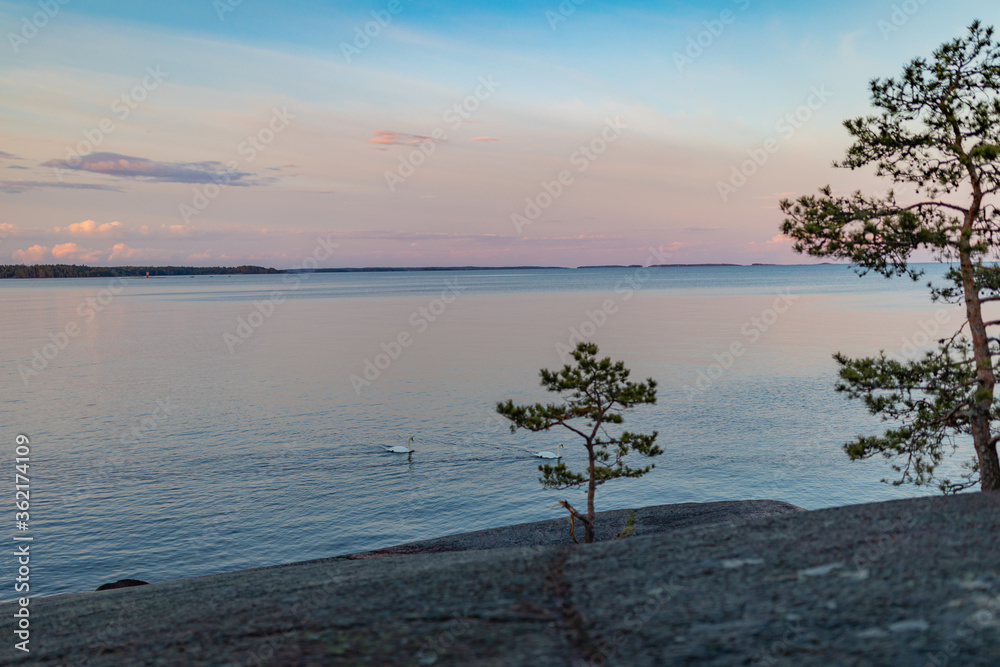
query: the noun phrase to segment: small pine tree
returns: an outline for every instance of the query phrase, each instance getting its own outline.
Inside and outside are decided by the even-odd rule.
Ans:
[[[640,434],[624,431],[615,438],[607,433],[606,424],[623,424],[622,410],[642,404],[655,404],[657,383],[650,378],[643,383],[628,382],[629,371],[621,361],[613,363],[609,357],[597,361],[598,346],[591,343],[579,343],[573,352],[574,366],[566,365],[558,372],[541,369],[541,385],[551,392],[569,392],[562,404],[515,405],[511,400],[497,405],[497,412],[512,422],[511,431],[522,428],[535,432],[548,430],[554,426],[561,426],[583,438],[588,455],[588,470],[586,475],[572,471],[563,463],[538,466],[542,475],[539,479],[545,488],[564,489],[587,485],[587,514],[576,511],[566,500],[560,503],[570,512],[572,538],[574,518],[581,521],[585,528],[585,542],[593,543],[595,519],[594,499],[597,486],[616,478],[637,478],[649,472],[655,465],[633,468],[624,463],[625,456],[633,452],[649,457],[661,455],[664,451],[654,443],[658,433]]]

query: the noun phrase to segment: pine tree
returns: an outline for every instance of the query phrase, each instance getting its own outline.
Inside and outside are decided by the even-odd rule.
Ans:
[[[870,84],[871,102],[880,113],[844,122],[854,141],[844,160],[834,166],[856,169],[873,166],[877,175],[916,193],[912,201],[900,202],[893,191],[881,196],[835,196],[829,185],[817,195],[780,203],[786,217],[781,230],[794,241],[794,250],[814,256],[848,259],[862,272],[874,271],[887,277],[906,276],[918,281],[922,272],[908,264],[915,250],[928,250],[940,261],[953,262],[943,286],[928,285],[934,300],[964,305],[966,318],[955,335],[938,341],[937,349],[916,360],[898,361],[885,356],[851,359],[837,353],[840,379],[836,389],[864,402],[870,412],[896,424],[880,436],[862,436],[844,446],[852,460],[884,455],[902,475],[894,484],[938,482],[944,492],[953,492],[979,484],[983,490],[1000,490],[994,360],[1000,352],[1000,341],[990,328],[1000,323],[984,319],[983,304],[1000,300],[1000,269],[989,259],[1000,251],[998,211],[993,202],[1000,188],[1000,45],[993,39],[993,29],[974,21],[967,36],[942,44],[929,60],[918,58],[906,65],[899,79],[874,79]],[[971,436],[977,454],[960,481],[936,478],[935,467],[964,438]]]
[[[655,464],[637,468],[629,467],[623,459],[633,451],[647,457],[659,456],[664,451],[654,443],[658,433],[638,434],[625,431],[612,438],[605,426],[623,424],[622,411],[641,404],[653,404],[656,400],[656,382],[650,378],[643,383],[628,382],[630,372],[621,361],[613,363],[609,357],[597,361],[598,347],[591,343],[579,343],[572,353],[576,365],[566,365],[557,372],[541,369],[541,385],[551,392],[569,392],[562,404],[515,405],[511,400],[497,405],[497,412],[511,421],[511,431],[522,428],[535,432],[546,431],[555,426],[562,426],[582,438],[588,455],[587,475],[571,471],[563,462],[552,465],[540,465],[540,481],[545,488],[564,489],[587,485],[587,514],[577,511],[566,500],[560,503],[569,511],[573,538],[573,519],[581,520],[585,528],[585,543],[593,542],[595,519],[594,499],[597,486],[618,478],[637,478],[649,472]]]

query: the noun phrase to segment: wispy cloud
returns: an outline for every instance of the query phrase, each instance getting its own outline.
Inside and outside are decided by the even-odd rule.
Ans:
[[[620,236],[597,234],[582,234],[571,236],[559,236],[523,238],[514,236],[494,234],[417,232],[385,230],[343,230],[328,233],[332,237],[344,240],[371,240],[406,243],[427,242],[452,242],[460,244],[469,243],[491,246],[518,246],[527,243],[539,246],[550,244],[562,245],[567,243],[576,244],[605,243],[622,240]]]
[[[302,189],[284,190],[280,190],[277,192],[296,194],[318,194],[322,195],[337,194],[339,190],[332,188],[324,188],[322,189]]]
[[[504,139],[494,137],[484,136],[474,137],[469,139],[469,141],[474,142],[500,142]]]
[[[107,152],[96,152],[73,160],[57,159],[44,162],[42,166],[95,173],[122,178],[142,179],[147,181],[202,184],[223,182],[232,185],[245,187],[269,184],[278,180],[272,177],[254,178],[255,174],[248,172],[227,170],[223,164],[215,161],[195,162],[162,162],[140,157],[130,156]]]
[[[98,184],[76,183],[66,183],[55,181],[50,182],[46,181],[18,181],[0,180],[0,193],[17,194],[31,190],[41,188],[74,189],[83,189],[122,192],[121,188],[114,186]]]
[[[406,242],[423,241],[462,240],[472,240],[491,241],[499,239],[507,239],[508,237],[493,234],[445,233],[399,231],[387,230],[343,230],[331,232],[331,236],[345,240],[373,240]]]
[[[22,159],[15,155],[8,152],[2,151],[0,151],[0,159],[7,159],[11,160]]]
[[[368,140],[368,143],[383,145],[392,145],[415,146],[424,143],[436,143],[443,140],[439,140],[427,135],[417,135],[399,132],[392,130],[377,130],[373,132],[374,136]]]

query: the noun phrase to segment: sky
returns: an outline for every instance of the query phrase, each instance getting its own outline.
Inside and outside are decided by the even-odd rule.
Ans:
[[[522,2],[178,0],[168,3],[40,0],[0,5],[0,263],[67,263],[105,265],[424,266],[478,266],[694,263],[806,263],[780,234],[779,201],[831,184],[836,191],[888,189],[870,174],[832,168],[851,143],[842,121],[869,113],[868,80],[896,76],[907,62],[962,34],[973,20],[1000,24],[1000,6],[984,0],[856,0],[826,3],[750,0],[627,2],[560,0]]]

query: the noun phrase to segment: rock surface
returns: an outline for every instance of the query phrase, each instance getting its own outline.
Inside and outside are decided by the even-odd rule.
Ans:
[[[751,500],[704,503],[685,503],[597,512],[595,541],[605,541],[613,539],[621,533],[631,514],[635,513],[634,526],[630,536],[646,535],[686,527],[730,522],[744,522],[751,519],[803,511],[803,509],[785,502],[766,500]],[[568,517],[482,530],[395,546],[336,558],[340,559],[359,559],[398,555],[552,545],[569,546],[575,544],[569,532],[570,523]],[[576,521],[574,533],[578,541],[583,542],[584,527]]]
[[[330,559],[103,592],[32,600],[32,664],[149,665],[329,665],[666,665],[1000,665],[1000,493],[975,493],[949,497],[938,496],[804,512],[791,508],[776,516],[746,517],[699,525],[686,510],[661,512],[663,530],[655,533],[643,510],[637,511],[636,531],[630,538],[588,545],[557,544],[429,553],[411,549],[410,555]],[[488,537],[457,536],[415,544],[445,546],[492,544]],[[25,659],[9,645],[0,654],[3,665]],[[707,516],[723,508],[709,505],[700,508]],[[0,611],[8,619],[15,606],[6,604]]]

